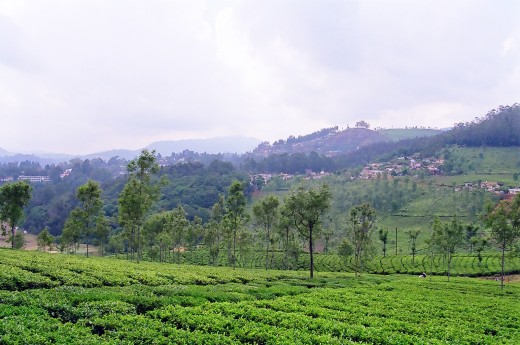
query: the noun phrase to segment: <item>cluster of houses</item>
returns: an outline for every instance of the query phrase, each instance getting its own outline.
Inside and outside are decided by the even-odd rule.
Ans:
[[[282,173],[278,174],[266,174],[263,173],[259,174],[252,174],[249,176],[250,184],[254,186],[258,186],[257,182],[262,180],[262,184],[265,185],[271,180],[276,177],[280,178],[284,181],[292,179],[296,176],[295,175]],[[326,176],[330,176],[331,173],[323,171],[317,173],[310,170],[306,172],[304,179],[307,180],[315,180],[320,179]]]
[[[495,194],[506,194],[515,195],[520,194],[520,187],[510,188],[504,188],[504,184],[500,182],[491,182],[486,181],[482,182],[465,182],[464,185],[455,187],[455,191],[459,191],[466,190],[473,191],[478,189],[482,189]]]
[[[401,157],[389,163],[372,163],[365,166],[360,173],[359,178],[368,180],[377,178],[386,175],[397,176],[410,175],[417,176],[419,172],[420,172],[430,175],[437,175],[442,173],[442,165],[445,161],[441,159],[428,159],[418,160],[411,158]],[[482,182],[467,182],[462,185],[454,187],[456,191],[469,190],[471,191],[481,189],[485,190],[491,193],[500,194],[508,194],[513,195],[520,194],[520,187],[510,188],[504,188],[504,184],[500,182],[490,182],[486,181]]]
[[[21,181],[25,181],[33,183],[44,183],[51,182],[50,176],[42,175],[21,175],[16,178],[16,180]],[[0,177],[0,182],[13,182],[15,179],[15,177],[11,176],[7,177]],[[60,175],[61,179],[63,179],[69,176],[72,171],[72,169],[66,169]]]
[[[388,163],[372,163],[364,167],[361,172],[359,178],[364,179],[373,179],[386,174],[394,176],[413,175],[417,175],[420,171],[430,175],[438,175],[441,171],[441,167],[444,162],[442,159],[435,159],[429,158],[421,160],[417,160],[413,158],[401,157]]]

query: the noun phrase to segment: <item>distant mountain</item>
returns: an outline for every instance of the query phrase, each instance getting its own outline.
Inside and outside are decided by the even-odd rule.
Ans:
[[[163,156],[169,156],[173,153],[180,153],[187,150],[199,153],[217,154],[220,153],[236,153],[240,154],[251,151],[261,142],[259,139],[239,136],[231,136],[227,137],[219,137],[208,139],[193,139],[173,141],[160,141],[150,144],[146,148],[150,150],[155,150]],[[11,153],[0,148],[0,163],[11,162],[20,162],[25,161],[38,162],[41,164],[55,164],[69,161],[74,158],[87,159],[93,159],[100,158],[106,161],[113,157],[117,157],[129,160],[136,158],[140,154],[141,150],[118,149],[83,155],[72,155],[47,153],[29,154],[23,154]]]
[[[12,153],[1,148],[0,149],[0,157],[12,155]]]
[[[112,150],[100,152],[92,154],[84,155],[79,158],[84,159],[93,159],[100,158],[106,161],[110,159],[110,158],[117,157],[122,158],[127,160],[131,160],[135,158],[140,154],[141,150],[114,149],[116,150]]]
[[[37,162],[41,165],[51,164],[55,164],[63,162],[70,160],[70,158],[66,159],[65,157],[57,155],[53,155],[52,157],[48,156],[43,156],[31,154],[17,154],[9,153],[6,155],[0,152],[0,163],[19,162],[29,161],[32,162]]]
[[[188,150],[200,153],[216,154],[219,153],[236,153],[240,154],[251,151],[261,142],[259,139],[239,136],[231,136],[227,137],[219,137],[207,139],[191,139],[172,141],[161,141],[155,142],[147,146],[147,149],[151,150],[155,150],[163,156],[169,156],[173,153],[179,153],[185,150]]]

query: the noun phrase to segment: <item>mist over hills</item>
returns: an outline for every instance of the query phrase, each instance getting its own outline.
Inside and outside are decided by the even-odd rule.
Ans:
[[[497,146],[520,146],[520,105],[515,104],[511,106],[501,106],[473,122],[456,124],[454,128],[447,130],[414,127],[401,129],[370,129],[366,126],[339,130],[337,126],[319,130],[313,133],[297,137],[293,136],[270,143],[258,139],[239,136],[220,137],[208,139],[198,139],[159,141],[150,144],[146,148],[155,151],[163,157],[167,157],[187,151],[209,155],[230,153],[240,155],[245,154],[256,159],[260,159],[275,155],[309,154],[313,152],[328,157],[342,156],[351,165],[363,164],[371,160],[387,158],[396,155],[410,155],[417,151],[430,155],[447,145],[455,145],[478,146],[482,145]],[[130,160],[138,156],[141,150],[117,149],[80,156],[60,154],[20,154],[12,153],[0,148],[0,163],[29,161],[47,164],[67,162],[74,158],[85,159],[100,159],[107,160],[114,157]]]
[[[181,140],[159,141],[149,144],[146,148],[150,150],[154,150],[163,156],[167,156],[187,150],[202,153],[206,152],[211,154],[224,153],[233,153],[242,154],[252,150],[262,141],[255,138],[236,136],[228,136],[226,137],[218,137],[207,139],[191,139]],[[99,158],[107,160],[113,157],[123,158],[129,160],[133,159],[138,156],[142,149],[135,150],[123,149],[117,149],[105,151],[84,155],[73,155],[49,153],[29,154],[25,154],[13,153],[0,148],[0,163],[10,162],[31,161],[38,162],[41,164],[55,164],[68,161],[75,158],[86,159],[94,159]]]

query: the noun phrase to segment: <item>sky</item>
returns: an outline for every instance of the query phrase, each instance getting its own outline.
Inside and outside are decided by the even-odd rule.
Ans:
[[[155,141],[206,138],[241,135],[271,142],[293,135],[303,135],[328,127],[348,128],[360,120],[368,121],[372,127],[397,128],[408,126],[445,128],[483,116],[491,109],[520,102],[520,1],[514,0],[378,0],[183,0],[0,0],[0,148],[13,152],[43,152],[85,154],[114,149],[140,149]]]

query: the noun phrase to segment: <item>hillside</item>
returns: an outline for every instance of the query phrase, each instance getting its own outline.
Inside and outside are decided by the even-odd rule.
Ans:
[[[444,147],[455,145],[473,147],[520,147],[520,104],[514,104],[510,106],[501,106],[488,112],[485,116],[466,123],[459,123],[452,129],[430,137],[410,138],[392,142],[381,142],[361,147],[357,150],[346,154],[345,160],[349,168],[376,161],[387,160],[400,156],[411,156],[415,154],[425,157],[437,155]]]
[[[253,155],[259,157],[267,157],[271,155],[314,152],[325,155],[334,156],[340,153],[349,152],[360,146],[363,142],[367,144],[382,141],[383,137],[376,132],[364,128],[348,129],[339,132],[338,127],[331,127],[309,134],[297,137],[291,136],[285,140],[281,139],[271,144],[268,142],[261,143],[258,147],[253,150]]]
[[[318,279],[307,279],[305,272],[297,272],[237,269],[142,262],[138,264],[118,259],[90,258],[69,255],[5,250],[0,249],[0,343],[5,344],[315,344],[454,344],[518,344],[520,340],[518,299],[520,295],[520,285],[508,284],[502,292],[495,281],[471,279],[435,277],[426,279],[394,275],[355,277],[351,274],[319,273]]]
[[[340,131],[337,127],[326,128],[310,134],[296,137],[292,136],[284,140],[280,139],[272,144],[265,142],[261,143],[258,147],[253,150],[254,155],[262,157],[278,154],[306,153],[315,152],[322,155],[331,156],[336,156],[355,151],[361,147],[368,146],[377,143],[406,139],[424,137],[436,135],[443,132],[439,130],[412,128],[372,130],[365,128],[348,128]]]

